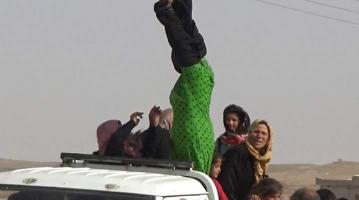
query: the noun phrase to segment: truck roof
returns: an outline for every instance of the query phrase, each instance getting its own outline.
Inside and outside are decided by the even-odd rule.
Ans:
[[[156,173],[115,170],[106,170],[86,168],[57,167],[41,167],[37,168],[23,169],[0,173],[1,184],[10,185],[47,187],[76,189],[105,191],[131,193],[159,196],[168,196],[202,194],[207,194],[207,192],[201,183],[197,180],[192,178],[181,176]]]
[[[203,173],[192,169],[193,162],[149,159],[131,159],[118,157],[100,156],[86,154],[66,153],[61,153],[62,167],[43,167],[22,169],[6,172],[0,172],[0,184],[1,188],[31,187],[48,188],[87,190],[103,192],[114,192],[138,195],[147,195],[163,197],[198,195],[205,195],[211,200],[217,200],[218,198],[216,187],[210,177]]]

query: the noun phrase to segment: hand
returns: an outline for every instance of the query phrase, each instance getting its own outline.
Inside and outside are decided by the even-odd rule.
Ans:
[[[143,112],[135,112],[131,114],[130,119],[131,120],[136,124],[134,125],[138,125],[138,124],[143,117],[142,118]]]
[[[160,107],[155,105],[156,106],[153,106],[149,114],[149,122],[151,126],[157,127],[159,123],[160,117],[162,111],[161,111]]]

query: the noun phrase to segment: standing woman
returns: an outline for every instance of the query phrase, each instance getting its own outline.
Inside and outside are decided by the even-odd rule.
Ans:
[[[168,41],[172,49],[172,61],[177,72],[181,74],[171,92],[170,100],[173,110],[173,126],[170,133],[173,143],[172,154],[172,158],[176,160],[190,160],[194,161],[194,169],[208,174],[211,163],[214,147],[213,143],[214,137],[212,125],[209,115],[209,109],[214,82],[212,70],[204,56],[206,55],[206,47],[203,39],[197,28],[195,23],[192,18],[192,0],[160,0],[154,6],[157,18],[165,28]]]
[[[245,142],[233,148],[229,149],[224,156],[224,160],[221,172],[218,179],[222,186],[224,191],[230,200],[242,200],[246,199],[251,188],[256,183],[257,183],[265,177],[267,166],[272,156],[272,135],[273,133],[271,127],[267,121],[257,119],[250,125],[248,136]]]

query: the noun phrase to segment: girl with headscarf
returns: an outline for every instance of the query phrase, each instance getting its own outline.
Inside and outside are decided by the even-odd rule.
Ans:
[[[192,18],[192,0],[161,0],[156,3],[154,8],[157,18],[165,28],[168,41],[172,49],[172,61],[177,72],[181,74],[171,92],[170,100],[173,110],[173,126],[170,133],[173,144],[172,155],[173,159],[178,160],[190,160],[194,161],[194,169],[208,174],[211,163],[214,147],[213,143],[214,137],[212,125],[209,115],[209,109],[212,91],[214,84],[212,70],[204,56],[206,55],[206,47],[203,38],[199,32]]]
[[[233,147],[240,144],[240,143],[244,142],[247,136],[247,132],[250,124],[250,118],[247,112],[241,107],[237,105],[233,104],[231,104],[224,109],[223,116],[223,121],[225,129],[225,132],[218,137],[215,144],[215,149],[218,154],[223,155],[227,152],[229,148]]]
[[[263,179],[266,175],[267,166],[272,156],[272,141],[273,133],[271,127],[267,121],[257,119],[250,125],[248,136],[244,143],[228,150],[228,151],[224,156],[224,161],[222,166],[222,170],[218,178],[225,192],[230,200],[243,200],[247,198],[247,196],[253,185]]]

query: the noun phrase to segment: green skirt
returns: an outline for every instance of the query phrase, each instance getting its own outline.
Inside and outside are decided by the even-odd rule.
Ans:
[[[210,169],[214,148],[214,136],[212,124],[209,115],[209,109],[214,82],[214,76],[211,68],[206,60],[202,59],[200,62],[192,66],[182,68],[182,73],[180,76],[171,92],[170,99],[174,114],[173,122],[173,126],[170,133],[173,144],[172,158],[176,160],[189,160],[194,161],[194,169],[208,174]]]

